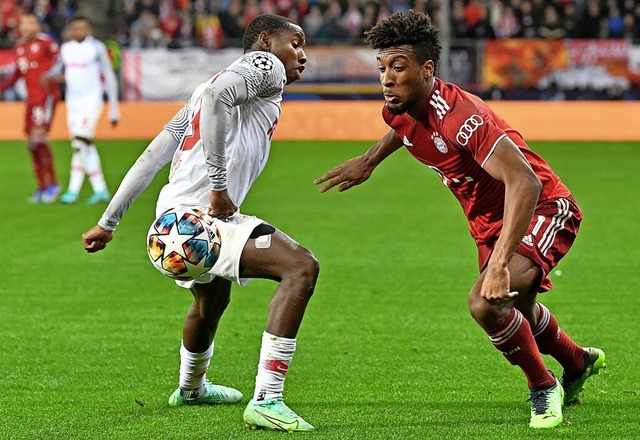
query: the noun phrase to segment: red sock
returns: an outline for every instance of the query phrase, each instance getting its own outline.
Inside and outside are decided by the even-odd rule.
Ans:
[[[550,355],[556,359],[562,366],[569,377],[576,377],[581,375],[584,367],[584,350],[559,328],[557,320],[544,305],[538,303],[540,312],[536,326],[533,331],[535,339],[541,353]]]
[[[44,190],[46,187],[46,182],[44,172],[41,163],[40,155],[38,150],[34,147],[32,150],[30,147],[29,151],[31,155],[32,164],[38,187],[39,190]]]
[[[511,364],[519,366],[523,371],[528,381],[529,388],[539,388],[551,386],[555,383],[555,379],[546,368],[539,352],[528,321],[524,318],[520,311],[514,308],[511,311],[506,321],[497,329],[487,332],[490,340],[497,349],[500,350],[505,357]]]
[[[35,147],[37,153],[40,159],[40,166],[42,167],[44,180],[47,182],[47,186],[52,185],[56,185],[57,181],[53,161],[53,157],[52,152],[48,143],[44,142],[38,142]]]

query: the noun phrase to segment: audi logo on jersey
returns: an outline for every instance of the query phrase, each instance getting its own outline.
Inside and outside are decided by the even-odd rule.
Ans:
[[[460,146],[466,146],[469,140],[478,127],[484,124],[484,121],[480,115],[474,114],[465,120],[464,124],[460,128],[456,136],[456,140]]]

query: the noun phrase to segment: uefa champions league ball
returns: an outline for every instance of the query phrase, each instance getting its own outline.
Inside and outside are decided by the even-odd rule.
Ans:
[[[173,279],[186,281],[196,279],[213,267],[219,256],[221,243],[219,232],[214,224],[206,220],[203,213],[197,210],[172,208],[164,212],[154,221],[149,230],[147,240],[147,251],[150,259],[156,269],[165,275]]]

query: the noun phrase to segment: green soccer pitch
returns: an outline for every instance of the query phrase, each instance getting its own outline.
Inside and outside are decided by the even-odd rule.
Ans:
[[[318,428],[316,432],[299,437],[325,439],[557,439],[562,438],[637,439],[640,422],[640,337],[639,226],[640,146],[630,143],[532,143],[572,190],[586,215],[577,242],[552,276],[556,288],[541,298],[576,342],[605,349],[609,369],[588,381],[582,404],[565,410],[565,423],[547,432],[530,431],[526,379],[495,350],[467,312],[466,296],[477,274],[475,249],[459,205],[435,174],[400,150],[377,169],[367,183],[343,193],[319,194],[312,180],[343,160],[364,152],[370,143],[278,142],[274,143],[270,162],[242,207],[244,212],[264,217],[313,251],[321,263],[320,279],[298,336],[298,349],[286,382],[285,397],[291,407]],[[241,414],[253,391],[260,340],[275,282],[257,280],[244,289],[234,285],[231,304],[221,322],[209,376],[212,381],[239,388],[246,397],[235,406],[168,408],[167,399],[177,385],[182,320],[191,302],[190,295],[156,272],[146,257],[145,236],[153,217],[156,196],[169,171],[165,168],[146,192],[133,204],[106,250],[91,256],[82,250],[80,234],[97,222],[104,206],[29,205],[25,202],[34,187],[27,153],[20,142],[0,142],[2,278],[0,282],[0,439],[251,439],[284,438],[282,433],[246,431]],[[147,143],[139,142],[98,142],[106,176],[112,191]],[[62,185],[67,183],[70,154],[67,142],[54,143],[56,165]],[[557,362],[547,358],[549,367],[558,375],[562,372]],[[87,182],[80,199],[90,195]]]

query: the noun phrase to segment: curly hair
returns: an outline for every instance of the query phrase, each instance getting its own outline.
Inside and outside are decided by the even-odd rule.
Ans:
[[[265,32],[270,35],[277,35],[284,29],[291,26],[298,26],[298,24],[292,20],[278,15],[270,14],[262,14],[255,17],[249,24],[244,32],[243,41],[243,46],[244,52],[248,52],[257,40],[260,33]]]
[[[387,19],[379,22],[375,25],[365,32],[365,40],[374,49],[384,49],[396,46],[407,45],[412,46],[413,50],[421,64],[431,59],[437,67],[441,51],[441,45],[438,29],[433,26],[430,16],[425,13],[416,12],[415,10],[410,10],[406,13],[402,12],[396,12]]]

